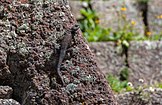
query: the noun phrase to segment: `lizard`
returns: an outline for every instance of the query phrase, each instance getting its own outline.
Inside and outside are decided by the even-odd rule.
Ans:
[[[72,41],[73,39],[75,44],[75,42],[74,37],[76,33],[76,31],[80,28],[78,24],[76,24],[69,29],[65,31],[64,36],[61,42],[60,54],[59,55],[57,66],[57,74],[61,80],[61,83],[64,87],[65,84],[60,71],[61,65],[63,61],[66,54],[67,49],[70,44]]]

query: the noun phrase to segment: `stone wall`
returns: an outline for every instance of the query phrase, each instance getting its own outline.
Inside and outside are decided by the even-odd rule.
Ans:
[[[122,94],[116,95],[116,97],[119,104],[120,102],[120,105],[162,105],[162,97],[161,99],[162,95],[162,89],[156,88],[148,88],[150,89],[145,89],[140,92],[127,92]]]
[[[120,22],[120,26],[123,26],[125,23],[122,21],[120,16],[119,15],[119,14],[126,17],[127,22],[130,23],[133,21],[135,22],[134,30],[135,30],[141,34],[149,32],[151,32],[152,35],[157,34],[161,34],[162,22],[162,7],[161,9],[162,1],[160,0],[149,0],[147,4],[145,5],[142,4],[144,3],[139,3],[140,0],[99,0],[90,0],[92,1],[91,3],[92,7],[97,13],[100,19],[100,24],[105,27],[112,28],[113,30],[117,30]],[[79,19],[81,18],[80,11],[80,9],[84,7],[85,5],[85,3],[84,2],[80,2],[80,0],[69,0],[72,12],[78,20]],[[125,7],[126,9],[122,11],[121,8]]]
[[[135,27],[132,28],[142,34],[144,33],[144,26],[143,24],[141,15],[137,9],[136,2],[135,0],[109,0],[105,1],[99,0],[92,0],[92,6],[95,11],[96,11],[98,16],[99,16],[100,20],[100,24],[105,27],[109,27],[113,29],[113,30],[117,30],[119,26],[120,27],[121,27],[125,25],[126,24],[131,23],[131,21],[137,22],[136,23]],[[121,8],[124,8],[122,7],[128,8],[125,10],[121,10]],[[126,22],[125,23],[124,17],[126,18]],[[123,18],[123,19],[121,18],[122,16]],[[127,22],[129,23],[126,23]]]
[[[95,55],[97,62],[97,63],[101,70],[105,73],[110,73],[115,75],[119,75],[119,71],[126,67],[125,65],[125,61],[126,57],[125,55],[122,55],[118,53],[118,49],[115,45],[115,43],[111,42],[102,42],[98,43],[92,42],[94,43],[89,43],[90,47],[92,51]]]
[[[132,73],[131,72],[130,79],[132,81],[136,81],[140,78],[144,80],[145,81],[150,84],[154,84],[156,80],[157,81],[162,81],[162,43],[161,41],[153,42],[146,41],[144,42],[131,42],[130,47],[128,53],[128,63]]]
[[[154,34],[162,34],[162,5],[161,7],[162,3],[162,0],[150,0],[150,2],[148,4],[148,20],[150,31]]]
[[[113,42],[109,42],[91,43],[89,45],[96,57],[96,58],[98,65],[100,68],[104,73],[105,74],[111,73],[117,75],[119,75],[121,70],[125,67],[127,67],[129,71],[130,76],[129,77],[129,81],[130,81],[134,84],[136,84],[137,83],[139,79],[143,79],[147,84],[153,84],[157,82],[162,81],[162,41],[156,41],[152,42],[148,41],[143,41],[145,42],[132,42],[131,41],[130,46],[128,49],[127,55],[118,53],[118,49]]]

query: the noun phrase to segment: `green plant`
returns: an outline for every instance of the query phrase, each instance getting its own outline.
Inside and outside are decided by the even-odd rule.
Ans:
[[[162,88],[162,83],[157,83],[156,82],[155,87],[160,88]]]
[[[149,37],[145,38],[145,40],[152,40],[150,41],[155,40],[162,40],[162,33],[158,34],[156,34]]]
[[[84,1],[89,3],[91,0],[81,0],[79,1]]]
[[[145,39],[145,36],[140,34],[136,29],[135,27],[136,25],[136,21],[134,20],[129,20],[131,19],[127,18],[127,14],[126,13],[127,9],[125,5],[124,3],[120,10],[116,9],[116,7],[113,8],[117,11],[116,12],[118,19],[118,25],[117,30],[113,31],[112,30],[114,41],[118,42],[117,43],[117,45],[121,45],[122,47],[127,48],[129,47],[129,42],[133,40],[141,40]]]
[[[96,14],[95,16],[95,11],[94,11],[89,8],[83,8],[85,9],[81,9],[80,12],[83,17],[83,18],[79,20],[81,27],[82,31],[84,32],[88,29],[94,29],[96,25],[95,21],[97,18]]]
[[[99,23],[100,21],[98,16],[94,10],[92,8],[90,0],[80,0],[86,2],[87,2],[87,6],[82,9],[81,10],[80,12],[83,18],[78,20],[78,21],[80,24],[81,29],[85,38],[90,42],[107,41],[112,41],[116,42],[117,45],[124,49],[129,47],[129,42],[133,40],[139,41],[140,40],[162,40],[162,36],[160,35],[151,35],[151,32],[148,32],[149,35],[147,36],[143,34],[141,34],[137,31],[135,27],[136,26],[136,22],[137,21],[128,19],[126,13],[127,9],[124,3],[120,10],[115,7],[114,5],[114,10],[116,10],[116,12],[118,19],[118,25],[117,30],[114,31],[112,28],[105,28],[101,27]],[[146,3],[150,0],[138,0],[139,3]]]
[[[132,90],[131,86],[128,85],[128,81],[121,81],[118,77],[111,75],[109,75],[108,74],[107,79],[113,91],[114,91],[118,93],[119,93],[125,90],[126,89],[128,91]]]
[[[112,29],[108,28],[104,28],[99,25],[99,18],[96,13],[91,7],[90,0],[89,0],[85,2],[87,2],[89,6],[82,9],[81,10],[80,12],[83,18],[79,20],[80,26],[84,36],[90,42],[95,41],[109,41],[122,42],[118,44],[120,44],[124,45],[128,47],[129,45],[129,41],[130,41],[136,38],[137,40],[137,37],[138,33],[133,30],[135,22],[133,24],[133,21],[127,21],[126,17],[123,16],[122,11],[117,11],[118,16],[119,18],[120,16],[119,21],[118,31],[113,31]],[[121,21],[123,21],[125,22],[124,25],[121,25]],[[123,10],[125,10],[124,7]]]
[[[120,80],[125,81],[126,80],[127,82],[129,75],[129,73],[128,68],[125,68],[121,70],[120,73]]]
[[[140,3],[148,3],[150,1],[148,0],[136,0]]]
[[[87,29],[85,33],[84,31],[84,35],[89,42],[105,41],[108,41],[112,39],[109,37],[110,31],[110,29],[106,29],[99,27],[101,26],[97,26],[95,27],[93,28],[95,29]]]
[[[97,16],[95,11],[91,8],[90,4],[90,0],[87,0],[89,1],[85,1],[87,2],[89,6],[88,7],[84,7],[80,12],[83,18],[79,20],[78,20],[80,24],[81,29],[85,38],[90,42],[95,41],[95,42],[98,41],[107,41],[111,40],[111,37],[109,35],[111,30],[108,28],[102,28],[99,24],[99,17]]]

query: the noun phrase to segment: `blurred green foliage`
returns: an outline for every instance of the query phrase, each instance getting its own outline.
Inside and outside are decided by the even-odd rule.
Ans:
[[[136,0],[140,3],[148,3],[149,0]]]
[[[102,28],[101,27],[98,23],[99,19],[98,16],[97,16],[95,11],[89,8],[84,8],[86,9],[83,9],[80,11],[82,16],[84,16],[82,17],[84,18],[79,21],[80,22],[80,26],[83,33],[83,34],[88,41],[90,42],[94,41],[92,42],[101,41],[106,41],[110,40],[109,33],[110,35],[110,29]]]
[[[127,83],[129,82],[125,81],[121,81],[116,77],[112,75],[108,75],[107,78],[108,81],[110,86],[111,86],[112,90],[119,93],[120,92],[125,88],[127,87]]]
[[[148,38],[148,37],[144,39],[147,40],[162,40],[162,33],[158,33],[160,34],[152,35],[152,36]]]
[[[115,31],[111,31],[113,30],[109,28],[104,28],[99,25],[100,20],[99,19],[99,18],[94,10],[89,6],[88,7],[84,7],[80,12],[83,18],[79,20],[80,26],[84,36],[89,42],[107,41],[113,41],[117,42],[118,45],[123,45],[128,47],[129,45],[129,43],[128,42],[135,39],[136,38],[138,33],[134,32],[133,30],[133,26],[129,23],[128,23],[124,17],[123,17],[121,21],[125,21],[127,23],[123,26],[119,26],[119,30],[114,32]],[[90,5],[90,0],[87,1],[88,5]]]
[[[119,48],[122,48],[127,49],[129,46],[129,42],[133,40],[139,41],[140,40],[162,40],[162,33],[158,35],[151,35],[150,36],[151,32],[147,32],[150,34],[146,35],[142,35],[135,30],[134,29],[135,24],[136,26],[136,22],[132,20],[129,20],[129,22],[124,14],[123,16],[123,11],[127,11],[125,7],[122,7],[120,11],[117,11],[118,16],[120,20],[119,21],[118,30],[116,31],[110,28],[104,28],[99,24],[100,22],[99,17],[96,13],[92,8],[90,2],[92,0],[80,0],[87,3],[87,6],[80,10],[81,16],[82,14],[82,19],[77,20],[80,24],[81,29],[85,38],[90,42],[107,41],[112,41],[116,42],[116,46],[117,44]],[[118,93],[122,92],[123,91],[131,91],[135,89],[130,85],[130,82],[128,82],[129,73],[127,68],[125,68],[120,72],[119,77],[113,75],[109,75],[108,74],[107,79],[112,89],[113,90]],[[150,0],[138,0],[140,4],[141,3],[146,3]],[[162,88],[162,84],[158,84],[158,87]],[[141,90],[137,88],[136,90],[140,91]],[[121,24],[121,22],[124,22],[124,24]]]
[[[115,76],[111,74],[110,73],[107,77],[107,79],[113,91],[117,92],[118,93],[125,91],[132,91],[133,90],[133,86],[129,81],[128,83],[129,73],[128,68],[123,68],[120,72],[119,76]]]
[[[162,88],[162,83],[159,83],[155,84],[155,87],[160,88]]]
[[[105,28],[101,27],[99,23],[100,23],[99,17],[96,13],[91,7],[90,0],[80,0],[87,3],[87,7],[84,7],[84,8],[80,10],[80,12],[83,18],[77,21],[81,24],[80,25],[81,29],[85,38],[90,42],[108,41],[113,41],[117,43],[117,45],[123,45],[127,47],[129,47],[129,42],[133,40],[162,40],[162,35],[155,35],[151,36],[150,34],[149,36],[143,35],[139,35],[141,34],[135,31],[137,30],[134,30],[134,26],[136,25],[136,22],[134,21],[127,20],[125,15],[121,13],[124,11],[117,11],[118,17],[120,17],[119,24],[117,28],[119,29],[117,31],[113,31],[113,29],[109,28]],[[139,0],[139,2],[146,2],[149,0]],[[122,9],[125,11],[127,9],[123,7]],[[124,24],[121,24],[121,22],[124,22]]]
[[[130,87],[128,81],[124,80],[126,81],[121,81],[117,76],[109,75],[108,74],[107,79],[108,80],[110,87],[111,85],[112,90],[118,93],[120,93],[124,91],[132,91],[133,89],[133,88],[131,85]]]
[[[126,67],[120,71],[120,80],[124,80],[122,81],[126,80],[127,81],[129,77],[129,72],[127,67]]]

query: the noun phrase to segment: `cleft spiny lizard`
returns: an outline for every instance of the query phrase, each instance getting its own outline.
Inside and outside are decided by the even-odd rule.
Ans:
[[[61,65],[63,61],[66,54],[67,49],[70,44],[72,41],[73,39],[75,43],[74,37],[76,33],[76,32],[79,28],[79,25],[77,24],[73,25],[75,26],[71,26],[73,27],[65,31],[64,36],[61,42],[60,54],[58,59],[57,68],[57,76],[58,74],[60,81],[61,79],[61,83],[64,87],[65,84],[64,81],[62,77],[62,75],[60,71]]]

